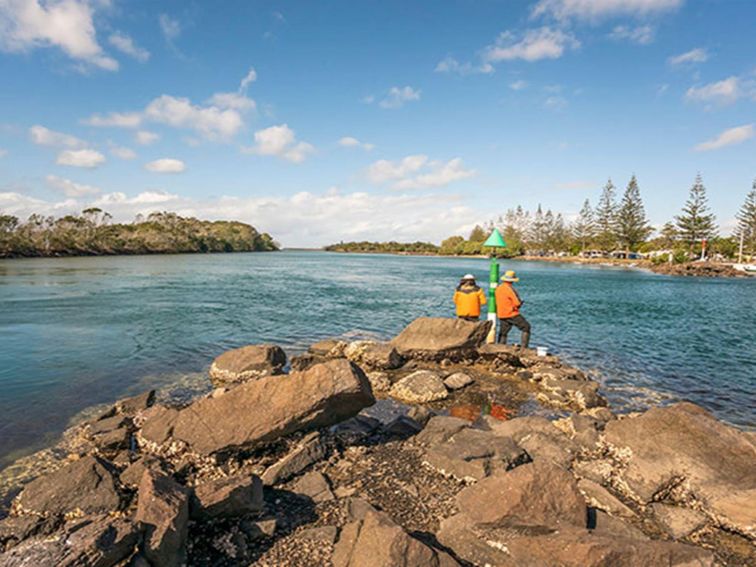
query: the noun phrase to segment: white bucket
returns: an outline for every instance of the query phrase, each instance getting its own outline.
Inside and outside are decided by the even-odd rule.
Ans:
[[[543,357],[547,356],[548,352],[548,347],[543,346],[539,346],[536,348],[537,354],[538,355],[536,356]]]

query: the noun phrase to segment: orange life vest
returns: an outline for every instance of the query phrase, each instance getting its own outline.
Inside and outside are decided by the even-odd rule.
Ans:
[[[502,283],[497,286],[495,293],[497,317],[502,318],[510,318],[519,315],[519,309],[522,303],[519,297],[513,287],[510,283]]]
[[[453,299],[456,306],[456,313],[458,317],[480,317],[481,306],[486,304],[487,300],[485,294],[480,287],[476,286],[459,286],[454,293]]]

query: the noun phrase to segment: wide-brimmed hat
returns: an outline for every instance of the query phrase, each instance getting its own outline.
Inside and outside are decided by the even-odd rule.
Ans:
[[[470,274],[465,274],[461,279],[461,281],[469,280],[473,280],[474,282],[475,278],[474,275]]]
[[[519,281],[519,278],[516,277],[516,275],[515,271],[510,270],[505,272],[505,274],[501,277],[501,281],[514,283]]]

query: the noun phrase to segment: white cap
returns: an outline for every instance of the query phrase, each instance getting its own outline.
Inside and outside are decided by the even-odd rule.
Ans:
[[[475,280],[475,279],[474,275],[470,274],[466,274],[460,279],[465,280]]]

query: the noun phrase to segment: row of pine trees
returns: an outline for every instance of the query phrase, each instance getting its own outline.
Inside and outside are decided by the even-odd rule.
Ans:
[[[701,252],[702,241],[706,240],[710,250],[729,256],[736,254],[742,234],[746,253],[756,254],[756,179],[737,216],[738,223],[733,235],[721,237],[715,216],[710,210],[703,179],[698,175],[679,214],[657,230],[649,224],[637,179],[634,174],[620,197],[611,179],[606,184],[594,208],[587,198],[578,216],[569,224],[560,213],[554,214],[550,209],[544,212],[540,204],[533,214],[518,206],[483,227],[476,227],[468,239],[452,237],[442,242],[441,253],[474,254],[483,252],[482,243],[494,226],[500,230],[508,244],[507,255],[567,252],[574,254],[588,250],[609,251],[644,251],[664,249],[675,250],[678,256],[693,256]]]

